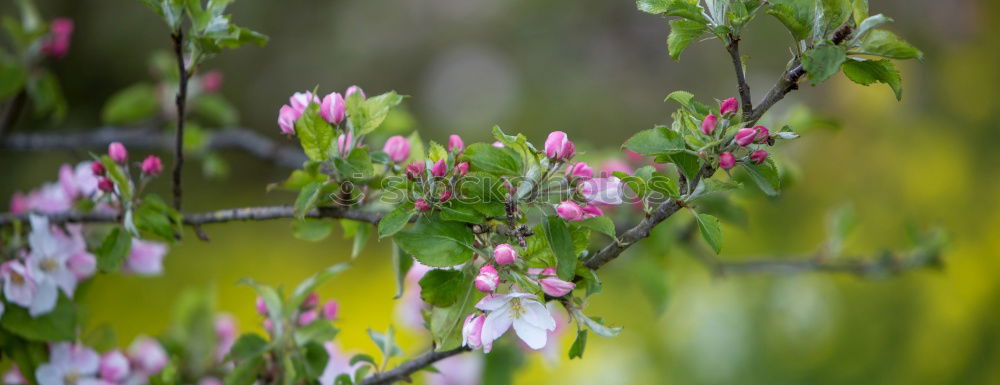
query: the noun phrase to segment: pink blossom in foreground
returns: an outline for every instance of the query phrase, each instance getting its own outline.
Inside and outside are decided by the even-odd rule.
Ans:
[[[130,368],[128,359],[120,350],[113,350],[101,356],[99,367],[99,374],[102,380],[113,383],[118,383],[125,379],[129,374]]]
[[[397,163],[402,162],[409,158],[411,146],[408,140],[402,136],[397,135],[389,138],[383,146],[383,150],[388,156],[390,161]]]
[[[118,142],[112,142],[108,148],[108,154],[111,159],[116,163],[121,164],[126,164],[128,157],[128,153],[125,147],[122,143]]]
[[[309,91],[303,92],[297,92],[292,95],[289,100],[289,104],[300,116],[307,109],[310,104],[321,104],[320,99]]]
[[[493,253],[494,258],[497,263],[501,265],[507,265],[512,264],[516,261],[518,256],[516,251],[511,245],[507,244],[500,244],[495,247]]]
[[[497,287],[499,283],[499,274],[495,268],[491,265],[485,265],[480,268],[479,273],[474,280],[475,288],[481,292],[488,293],[492,293]]]
[[[2,377],[3,383],[9,385],[23,385],[28,383],[27,381],[21,373],[17,365],[12,365],[9,370],[4,373]]]
[[[162,162],[160,158],[156,156],[150,155],[142,162],[141,167],[143,174],[150,176],[158,176],[162,172],[163,168]]]
[[[593,204],[618,205],[623,202],[623,192],[624,183],[618,178],[613,176],[606,178],[594,178],[581,182],[578,188],[580,192],[587,201]]]
[[[329,94],[324,97],[320,105],[320,114],[324,120],[332,124],[338,125],[343,122],[346,116],[346,104],[344,98],[338,93],[334,92]]]
[[[454,134],[449,136],[448,145],[447,147],[449,151],[454,152],[461,152],[464,148],[464,143],[460,136]]]
[[[354,375],[353,374],[357,365],[351,365],[349,361],[350,355],[343,352],[340,347],[333,342],[327,342],[324,345],[328,355],[328,360],[323,372],[318,380],[321,385],[333,385],[337,377],[342,374]]]
[[[575,283],[564,281],[555,277],[546,277],[539,280],[539,283],[543,292],[548,295],[554,297],[561,297],[571,292],[575,287]]]
[[[462,345],[475,349],[482,347],[482,342],[481,335],[485,318],[483,314],[473,313],[468,316],[464,322],[462,332],[463,340]]]
[[[603,216],[602,210],[595,205],[591,204],[580,205],[575,202],[566,200],[562,202],[557,206],[556,210],[559,217],[569,222],[578,222],[597,217]]]
[[[66,385],[70,384],[89,385],[100,384],[95,377],[98,373],[100,361],[100,356],[94,351],[84,346],[64,342],[52,344],[48,362],[39,366],[34,373],[39,385]]]
[[[575,150],[575,146],[572,141],[569,140],[567,134],[561,131],[555,131],[550,133],[545,142],[544,149],[547,157],[555,161],[561,161],[571,158],[574,154]]]
[[[29,308],[29,312],[33,317],[50,312],[55,307],[59,289],[68,297],[72,298],[78,281],[76,276],[68,267],[67,263],[71,256],[78,251],[77,245],[59,229],[51,227],[47,218],[32,215],[30,219],[32,230],[28,237],[31,252],[24,261],[30,275],[34,280],[37,286],[37,291]]]
[[[301,115],[301,112],[297,111],[289,105],[283,105],[279,110],[278,124],[280,129],[283,134],[291,135],[295,135],[295,123]]]
[[[508,294],[493,294],[485,297],[476,304],[476,308],[487,312],[481,335],[482,344],[485,352],[492,351],[492,343],[512,327],[519,338],[532,349],[540,349],[546,345],[548,332],[556,328],[555,322],[549,311],[532,294],[515,292]]]
[[[738,130],[733,140],[737,145],[742,146],[746,146],[752,143],[754,139],[757,134],[756,130],[752,128],[743,128]]]
[[[167,251],[167,245],[163,243],[152,241],[144,241],[133,237],[130,253],[124,265],[123,270],[130,273],[142,276],[154,276],[161,275],[163,271],[162,261]]]
[[[469,169],[469,164],[466,162],[459,162],[455,167],[455,174],[460,177],[464,176],[468,173]]]
[[[299,326],[305,326],[310,324],[320,318],[316,310],[310,310],[303,312],[299,315],[298,322]]]
[[[770,133],[767,127],[763,126],[757,126],[753,128],[755,128],[757,132],[754,141],[757,143],[763,143],[767,141],[770,136]]]
[[[426,200],[422,199],[418,199],[414,202],[414,206],[417,211],[424,212],[429,211],[431,207],[429,203]]]
[[[11,260],[0,265],[0,277],[2,277],[5,297],[9,302],[25,307],[30,307],[34,301],[37,290],[37,286],[33,278],[28,271],[26,266],[19,260]]]
[[[438,178],[446,176],[448,170],[447,167],[446,159],[442,158],[433,164],[431,168],[431,175]]]
[[[355,146],[353,133],[349,131],[345,134],[338,135],[337,146],[339,154],[343,157],[347,157],[347,156]]]
[[[167,364],[168,358],[167,353],[159,342],[149,337],[141,336],[134,339],[128,350],[128,355],[132,363],[135,370],[146,375],[153,375],[159,372]]]

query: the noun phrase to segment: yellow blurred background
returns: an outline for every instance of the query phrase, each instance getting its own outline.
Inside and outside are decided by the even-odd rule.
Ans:
[[[993,95],[1000,84],[999,2],[984,0],[871,0],[872,13],[882,12],[897,20],[889,27],[926,52],[926,60],[901,63],[904,97],[897,103],[887,86],[857,86],[841,75],[816,88],[803,84],[765,119],[773,124],[797,103],[838,119],[840,130],[815,130],[773,151],[796,175],[779,199],[740,198],[750,217],[747,226],[726,226],[722,260],[805,257],[824,241],[826,211],[846,203],[854,207],[862,224],[848,246],[849,253],[874,257],[885,248],[903,248],[907,222],[942,226],[951,239],[943,270],[923,270],[881,280],[823,274],[714,277],[682,248],[648,248],[628,254],[601,271],[605,290],[593,299],[588,311],[625,328],[617,339],[591,335],[583,361],[564,359],[573,335],[564,335],[555,362],[533,354],[514,378],[518,384],[995,384],[1000,383],[1000,152],[992,149],[1000,140],[1000,99]],[[236,22],[270,35],[270,44],[225,53],[205,66],[225,73],[222,93],[239,107],[241,125],[281,140],[275,122],[278,108],[292,92],[317,86],[324,91],[359,84],[371,94],[392,89],[411,96],[405,103],[423,137],[439,141],[456,132],[469,142],[488,140],[493,123],[540,142],[549,131],[559,129],[590,148],[615,151],[632,133],[668,121],[674,105],[660,102],[667,93],[680,89],[692,91],[704,102],[736,95],[730,61],[718,41],[695,43],[674,63],[666,53],[667,22],[637,11],[630,0],[600,2],[507,0],[242,0],[231,6]],[[242,330],[261,330],[251,289],[235,284],[242,276],[289,288],[319,268],[350,259],[350,243],[337,234],[317,244],[293,239],[289,221],[207,226],[211,242],[198,242],[192,232],[169,252],[162,277],[100,276],[85,292],[88,325],[111,324],[124,345],[136,334],[158,334],[166,329],[173,304],[185,288],[212,286],[217,293],[219,310],[235,314]],[[166,28],[136,0],[38,1],[45,15],[72,17],[78,25],[69,57],[54,66],[70,102],[70,113],[62,124],[28,120],[17,127],[20,132],[81,131],[98,127],[101,103],[115,90],[147,78],[149,54],[170,47]],[[394,285],[388,244],[371,241],[349,271],[320,288],[320,298],[341,301],[340,343],[347,351],[377,351],[363,331],[401,324],[394,311]],[[283,179],[288,170],[234,152],[225,154],[232,172],[223,180],[205,178],[194,165],[185,174],[187,211],[293,202],[294,194],[264,191],[265,184]],[[771,86],[787,60],[789,39],[775,20],[762,15],[745,31],[744,44],[755,101]],[[83,161],[87,153],[28,153],[0,150],[0,201],[56,178],[59,163]],[[664,300],[651,302],[633,274],[649,267],[666,285]],[[415,355],[428,345],[425,333],[400,327],[405,354]],[[169,181],[162,177],[153,188],[165,196]],[[690,218],[681,214],[670,222],[686,223]]]

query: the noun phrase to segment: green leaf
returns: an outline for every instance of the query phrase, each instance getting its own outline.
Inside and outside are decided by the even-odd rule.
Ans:
[[[593,319],[583,314],[579,308],[574,307],[571,311],[574,317],[578,322],[582,321],[588,328],[597,334],[604,337],[614,337],[619,335],[622,329],[621,327],[611,327],[607,326],[602,322]]]
[[[641,131],[634,135],[626,141],[625,147],[634,152],[644,155],[656,155],[673,153],[683,151],[686,147],[683,137],[666,126],[656,126],[655,128]]]
[[[772,5],[766,12],[780,21],[792,35],[796,41],[807,39],[812,31],[814,8],[814,0],[775,0]]]
[[[602,216],[593,218],[580,222],[580,224],[591,229],[599,232],[606,235],[610,236],[612,238],[616,238],[616,234],[614,222],[606,216]]]
[[[355,148],[350,152],[346,158],[334,158],[334,163],[342,178],[349,180],[365,180],[370,178],[374,175],[374,170],[371,159],[366,150],[361,148]]]
[[[878,14],[867,18],[860,22],[857,30],[854,34],[853,40],[859,40],[865,37],[869,31],[882,24],[894,21],[892,19],[882,14]]]
[[[460,296],[464,294],[464,288],[472,283],[463,279],[463,272],[456,270],[446,270],[437,269],[428,271],[419,283],[421,288],[420,296],[423,301],[433,306],[440,307],[447,307],[452,305],[457,302]]]
[[[440,214],[440,219],[448,221],[455,221],[475,224],[485,222],[486,216],[473,206],[456,201],[453,201],[449,204],[441,207]]]
[[[366,363],[372,366],[377,366],[377,365],[373,357],[367,354],[355,354],[349,361],[349,365],[353,367],[360,363]]]
[[[0,100],[7,99],[22,90],[26,79],[26,73],[23,67],[12,61],[9,62],[0,60]]]
[[[637,0],[636,3],[637,9],[643,12],[654,14],[661,14],[666,12],[667,7],[676,0]]]
[[[298,239],[315,242],[320,241],[328,237],[332,232],[334,226],[334,222],[328,220],[304,218],[304,219],[297,220],[292,223],[293,235]]]
[[[664,197],[668,197],[674,199],[679,199],[679,188],[677,182],[667,176],[660,173],[656,173],[651,176],[647,184],[648,188],[663,195]]]
[[[281,297],[277,291],[272,287],[260,284],[249,278],[243,278],[240,283],[252,287],[263,300],[267,308],[268,313],[267,316],[271,320],[273,327],[273,334],[276,339],[284,335],[284,330],[285,324],[284,319],[284,304]],[[297,309],[298,305],[290,306],[289,309]]]
[[[820,42],[830,37],[829,35],[842,25],[846,23],[851,16],[853,10],[849,0],[818,0],[816,4],[816,21],[814,24],[813,38],[815,42]]]
[[[117,347],[117,336],[112,326],[108,323],[104,323],[99,326],[86,333],[82,339],[82,343],[100,353],[104,353]]]
[[[336,147],[334,128],[319,115],[319,105],[315,104],[311,104],[295,122],[295,128],[296,134],[305,153],[310,159],[318,161],[324,161],[329,159],[331,153],[333,153]]]
[[[34,105],[34,112],[37,117],[43,117],[50,116],[55,120],[60,120],[64,117],[67,110],[67,104],[61,87],[57,78],[50,72],[42,70],[42,76],[29,76],[27,80],[27,85],[26,89]]]
[[[303,187],[300,191],[294,205],[294,211],[296,219],[303,219],[308,212],[316,207],[320,196],[320,190],[322,186],[322,182],[312,182]]]
[[[333,340],[340,331],[332,325],[332,323],[327,320],[321,319],[302,327],[296,329],[293,336],[297,345],[305,345],[311,342],[324,343]]]
[[[765,162],[759,165],[752,163],[742,163],[743,167],[761,190],[768,196],[777,196],[781,188],[780,178],[774,161],[769,157]]]
[[[476,143],[467,147],[463,153],[463,160],[468,161],[470,165],[470,170],[475,171],[480,171],[500,175],[519,175],[523,167],[520,157],[511,149],[506,147],[502,148],[498,148],[486,143]]]
[[[697,176],[701,169],[701,160],[696,156],[685,152],[681,152],[665,156],[668,160],[676,165],[681,174],[685,176],[689,180],[693,180],[697,179]]]
[[[923,59],[923,53],[891,32],[884,30],[877,29],[871,31],[862,39],[862,43],[857,53],[878,56],[893,59]]]
[[[709,23],[703,14],[703,9],[695,2],[684,0],[637,0],[637,8],[641,11],[653,14],[662,14],[666,16],[677,16],[704,24]]]
[[[471,246],[473,239],[472,232],[465,224],[456,222],[446,222],[434,217],[422,217],[411,229],[397,233],[393,238],[404,250],[425,265],[433,267],[449,267],[463,263],[471,259],[473,250]]]
[[[427,319],[428,327],[433,337],[436,351],[446,351],[460,347],[462,340],[462,325],[464,320],[473,310],[474,304],[484,295],[475,289],[473,285],[469,284],[465,288],[464,292],[456,303],[446,308],[433,307]],[[467,268],[462,272],[467,276],[463,279],[471,282],[474,275],[473,269]]]
[[[689,44],[698,39],[708,31],[708,27],[704,24],[686,19],[676,19],[669,22],[671,30],[668,39],[668,53],[675,61],[679,59],[679,55],[684,51]]]
[[[268,342],[262,337],[255,333],[247,333],[240,336],[232,346],[228,354],[229,359],[236,360],[245,360],[260,356],[266,352],[268,348]]]
[[[138,83],[117,92],[110,97],[105,104],[102,110],[102,121],[106,124],[118,125],[131,123],[152,117],[158,111],[159,103],[154,85],[143,83]]]
[[[416,214],[411,203],[407,202],[394,209],[381,218],[378,223],[378,231],[380,239],[386,237],[394,235],[408,224],[411,218]]]
[[[302,359],[302,365],[303,367],[301,371],[310,382],[318,383],[317,379],[321,377],[330,358],[328,353],[322,342],[318,341],[311,341],[303,345],[304,353]]]
[[[469,198],[468,201],[479,202],[503,202],[506,191],[503,185],[503,181],[499,177],[482,172],[471,172],[459,180],[456,185],[456,190],[461,191],[463,197]],[[498,215],[506,215],[503,211]]]
[[[720,224],[718,219],[712,215],[696,213],[696,220],[698,224],[700,232],[703,238],[717,254],[721,251],[722,243],[722,233]]]
[[[395,341],[395,329],[390,325],[385,334],[378,333],[370,329],[366,330],[370,338],[377,346],[384,356],[383,363],[387,362],[388,358],[402,356],[402,351]]]
[[[393,299],[398,299],[402,296],[405,286],[406,275],[412,266],[414,259],[404,251],[394,242],[392,244],[393,251],[392,256],[393,271],[395,272],[396,289],[396,293]]]
[[[133,194],[133,187],[131,182],[122,168],[115,163],[108,155],[103,155],[98,159],[107,171],[107,176],[113,181],[119,192],[122,201],[131,201]]]
[[[587,335],[588,331],[584,329],[579,329],[577,335],[577,336],[570,348],[568,354],[568,359],[580,358],[582,359],[583,355],[586,345],[587,339]]]
[[[359,256],[371,235],[371,228],[365,223],[361,223],[356,232],[353,243],[352,248],[352,259]]]
[[[118,271],[124,263],[130,251],[132,239],[130,235],[120,227],[114,227],[104,239],[96,251],[97,263],[98,269],[103,272],[109,273]]]
[[[351,265],[348,263],[339,263],[331,266],[307,278],[297,286],[288,300],[287,305],[289,311],[295,311],[317,287],[334,276],[346,270]]]
[[[29,340],[49,342],[62,341],[71,341],[76,338],[77,318],[77,309],[75,303],[60,292],[55,306],[51,312],[33,318],[27,309],[19,306],[7,305],[0,322],[5,330]]]
[[[556,266],[557,276],[561,279],[567,281],[571,281],[574,277],[578,260],[574,247],[572,236],[565,222],[557,217],[545,217],[542,222],[548,244],[556,258]]]
[[[867,19],[869,14],[869,7],[868,0],[851,0],[852,11],[855,22]]]
[[[202,118],[206,125],[220,127],[229,127],[238,123],[239,113],[235,106],[218,94],[202,94],[194,100],[192,112]]]
[[[845,75],[852,81],[858,84],[867,86],[873,83],[878,82],[889,85],[898,100],[901,100],[902,92],[900,75],[891,61],[886,59],[880,60],[865,60],[851,59],[844,63],[842,68]]]
[[[242,362],[235,366],[235,368],[226,375],[224,379],[224,385],[250,385],[256,382],[258,375],[264,367],[264,360],[262,356],[258,356]]]
[[[136,227],[143,233],[153,235],[166,242],[172,242],[176,241],[176,235],[182,231],[183,218],[178,212],[168,205],[158,196],[154,194],[146,194],[138,208],[134,211],[133,220]]]
[[[846,59],[846,52],[844,47],[824,44],[807,51],[803,54],[802,61],[803,68],[805,69],[812,85],[816,85],[828,79],[838,71]]]
[[[357,103],[348,103],[348,112],[349,121],[354,130],[356,136],[365,135],[372,132],[379,127],[388,115],[391,108],[400,104],[404,97],[393,91],[366,99]]]

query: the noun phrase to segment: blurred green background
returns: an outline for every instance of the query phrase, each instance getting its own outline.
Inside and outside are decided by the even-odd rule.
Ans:
[[[841,75],[817,88],[804,85],[771,112],[771,122],[798,103],[839,119],[840,130],[817,130],[774,151],[796,177],[779,199],[740,198],[750,215],[747,226],[726,226],[722,259],[802,257],[823,241],[827,209],[846,203],[854,205],[862,225],[847,250],[865,255],[903,246],[907,222],[944,226],[952,238],[943,271],[926,270],[878,281],[831,275],[714,277],[681,248],[651,247],[630,253],[601,271],[605,292],[594,298],[589,311],[626,328],[619,338],[591,336],[584,360],[564,359],[573,336],[565,335],[555,363],[533,354],[515,376],[516,384],[638,384],[1000,384],[1000,151],[995,151],[1000,115],[1000,44],[996,38],[1000,2],[985,0],[871,0],[872,13],[886,13],[897,21],[889,27],[927,53],[924,62],[902,62],[904,101],[896,102],[887,86],[856,86]],[[424,138],[441,141],[454,132],[470,141],[488,140],[493,123],[538,142],[558,128],[589,148],[614,150],[634,132],[668,121],[674,105],[661,102],[669,91],[691,90],[704,102],[736,95],[731,63],[717,40],[693,44],[676,63],[666,53],[667,22],[636,10],[633,1],[505,0],[242,0],[231,6],[235,22],[270,35],[270,44],[225,53],[204,67],[224,71],[223,94],[239,107],[241,125],[278,139],[277,109],[292,92],[305,89],[340,90],[357,83],[371,94],[393,89],[413,97],[405,102]],[[243,330],[259,330],[252,289],[234,284],[242,276],[289,287],[319,268],[350,259],[350,243],[335,236],[316,244],[293,239],[288,221],[209,226],[210,243],[198,242],[191,232],[166,258],[166,274],[154,279],[114,275],[97,278],[85,295],[90,325],[110,322],[123,344],[139,333],[157,334],[166,329],[172,305],[184,288],[212,285],[218,292],[219,309],[238,316]],[[54,64],[71,107],[62,124],[24,120],[16,131],[81,131],[98,127],[101,105],[114,91],[149,77],[149,54],[169,48],[169,35],[160,21],[137,0],[38,1],[44,15],[72,17],[77,24],[69,57]],[[372,240],[351,270],[320,289],[321,298],[342,302],[339,343],[348,351],[376,351],[363,330],[400,323],[394,313],[394,291],[388,245]],[[206,179],[194,165],[186,173],[187,211],[292,202],[293,194],[264,191],[265,184],[282,179],[289,171],[235,152],[226,154],[232,173],[224,180]],[[747,29],[743,42],[755,101],[774,83],[787,60],[789,39],[777,21],[762,15]],[[86,153],[26,153],[0,150],[0,201],[56,178],[58,164],[86,159]],[[410,356],[426,348],[425,334],[411,329],[403,335],[403,348]],[[635,273],[650,271],[666,290],[653,302]],[[667,247],[674,240],[663,231],[652,243]],[[162,177],[153,188],[165,195],[169,181]],[[670,220],[675,228],[691,219],[680,215]],[[9,1],[0,10],[11,13]]]

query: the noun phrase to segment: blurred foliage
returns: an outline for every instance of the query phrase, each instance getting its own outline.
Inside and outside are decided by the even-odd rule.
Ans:
[[[590,338],[585,360],[549,362],[533,355],[515,376],[517,383],[965,384],[1000,383],[1000,281],[995,279],[1000,267],[1000,202],[1000,152],[995,151],[1000,100],[992,95],[1000,79],[1000,45],[994,37],[1000,4],[991,1],[875,0],[871,10],[896,16],[891,28],[924,50],[925,61],[900,63],[906,93],[899,104],[882,87],[858,87],[840,74],[815,90],[804,83],[773,114],[796,114],[793,104],[805,104],[838,121],[839,131],[815,130],[780,152],[796,182],[777,200],[752,195],[737,199],[747,226],[725,226],[727,246],[720,258],[804,256],[825,238],[827,209],[846,203],[853,205],[860,226],[842,247],[850,255],[905,244],[907,222],[940,224],[955,235],[943,270],[920,272],[880,281],[825,275],[714,278],[673,240],[693,218],[681,215],[662,226],[644,252],[632,252],[602,271],[604,295],[594,300],[593,311],[626,326],[619,338]],[[393,89],[413,97],[404,102],[425,138],[441,140],[454,131],[473,140],[487,139],[494,123],[538,140],[551,129],[561,129],[603,150],[656,123],[667,123],[672,106],[660,103],[668,90],[683,89],[722,99],[736,94],[729,59],[716,41],[689,46],[680,64],[671,61],[665,46],[668,27],[659,17],[639,13],[632,2],[512,1],[407,0],[330,1],[297,0],[279,2],[243,2],[234,12],[241,23],[254,26],[272,38],[267,48],[235,51],[205,65],[226,73],[221,92],[240,110],[239,122],[277,137],[276,110],[290,92],[316,86],[340,89],[355,83],[375,92]],[[267,284],[291,286],[324,267],[350,258],[350,246],[337,236],[315,244],[293,239],[290,221],[205,227],[213,242],[197,243],[193,233],[166,258],[166,275],[155,280],[111,275],[95,281],[85,294],[88,325],[112,324],[122,342],[138,334],[165,331],[182,289],[216,284],[218,309],[236,314],[245,331],[257,331],[253,292],[233,283],[249,275]],[[170,46],[166,30],[138,1],[39,1],[44,14],[72,17],[78,24],[70,54],[52,67],[70,104],[62,124],[26,115],[17,130],[84,129],[100,125],[104,102],[120,89],[148,79],[147,57]],[[347,351],[372,351],[366,330],[393,318],[394,277],[388,244],[372,242],[351,268],[318,292],[343,303],[340,342]],[[197,172],[188,173],[189,210],[286,202],[293,198],[284,192],[265,193],[264,184],[286,177],[286,171],[240,154],[223,153],[230,166],[226,181],[207,180]],[[777,19],[760,18],[743,47],[748,59],[751,89],[758,99],[777,77],[789,56],[769,41],[789,38]],[[60,163],[85,158],[81,154],[0,153],[0,197],[4,202],[14,191],[51,179]],[[406,353],[419,351],[427,336],[409,329],[398,331],[397,340]],[[566,333],[558,357],[563,357],[575,335]],[[12,3],[0,4],[0,13],[11,14]],[[165,194],[166,180],[151,188]]]

